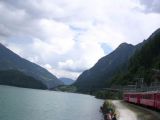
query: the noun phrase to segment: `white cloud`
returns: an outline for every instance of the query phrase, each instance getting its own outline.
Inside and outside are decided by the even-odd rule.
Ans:
[[[43,19],[41,19],[39,23],[40,31],[41,29],[40,33],[44,33],[40,36],[44,36],[42,38],[43,41],[48,43],[52,49],[54,53],[55,52],[61,54],[63,54],[69,50],[73,47],[75,41],[73,40],[74,38],[74,33],[69,27],[69,26],[63,23],[58,22],[53,20]]]
[[[69,59],[69,60],[64,61],[66,62],[59,62],[59,67],[65,69],[71,68],[74,64],[73,60]]]
[[[71,77],[75,79],[82,71],[89,68],[95,64],[99,58],[105,55],[106,51],[105,52],[101,46],[102,43],[107,45],[113,49],[115,49],[120,43],[125,42],[136,44],[142,41],[147,38],[150,34],[160,26],[160,15],[157,11],[158,6],[153,10],[157,12],[151,12],[147,13],[143,11],[146,7],[150,7],[148,3],[145,6],[137,0],[133,1],[134,0],[66,0],[68,1],[62,0],[26,0],[25,2],[20,0],[15,1],[13,0],[1,0],[0,3],[0,35],[1,41],[8,47],[21,56],[44,67],[59,77]],[[155,6],[151,5],[152,9]],[[110,51],[106,52],[109,53]]]
[[[147,13],[160,13],[160,1],[158,0],[139,0],[142,5],[143,5],[142,10]]]
[[[44,64],[46,65],[41,66],[45,68],[52,73],[54,73],[58,78],[62,77],[73,78],[71,79],[76,80],[77,76],[81,73],[77,72],[71,71],[73,72],[69,71],[67,71],[62,69],[54,68],[49,64]]]

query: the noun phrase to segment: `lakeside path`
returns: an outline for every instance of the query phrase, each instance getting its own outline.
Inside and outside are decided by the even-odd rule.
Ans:
[[[111,102],[115,105],[115,106],[117,110],[119,113],[119,120],[137,120],[137,116],[136,113],[135,113],[131,110],[127,108],[129,107],[124,106],[121,101],[115,100]]]
[[[126,103],[122,101],[117,100],[113,100],[112,102],[115,106],[117,110],[119,113],[119,119],[117,120],[160,120],[160,114],[151,110],[146,109],[142,107],[137,106],[132,104]]]

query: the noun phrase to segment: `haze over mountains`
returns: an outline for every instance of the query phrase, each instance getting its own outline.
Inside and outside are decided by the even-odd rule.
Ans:
[[[65,85],[70,85],[74,83],[75,81],[69,78],[66,78],[62,77],[64,78],[59,78],[64,84]]]
[[[39,81],[36,83],[42,83],[44,85],[46,89],[50,89],[55,87],[59,85],[60,85],[64,84],[52,74],[45,69],[38,65],[31,62],[27,60],[22,58],[1,44],[0,45],[0,70],[2,71],[15,70],[19,71],[18,74],[24,74],[26,76],[31,76],[33,79]],[[23,83],[24,85],[21,85],[24,87],[25,85],[28,81],[27,81]],[[3,81],[3,84],[5,84],[5,80],[4,82],[1,78],[0,81]]]
[[[128,68],[128,67],[132,66],[130,65],[131,57],[132,59],[136,59],[134,62],[137,60],[134,54],[135,54],[135,50],[139,56],[144,56],[143,54],[147,55],[149,53],[151,54],[150,57],[154,54],[157,53],[159,49],[156,46],[156,44],[152,44],[152,42],[159,41],[160,41],[159,34],[160,36],[160,29],[158,29],[146,40],[141,43],[134,46],[134,45],[123,43],[116,49],[111,53],[102,58],[90,69],[85,71],[79,76],[77,80],[74,84],[77,88],[79,93],[80,92],[85,93],[90,93],[88,92],[93,91],[99,88],[110,87],[112,83],[113,84],[119,84],[123,83],[124,80],[126,83],[130,81],[128,77],[127,82],[124,77],[120,77],[122,78],[120,79],[117,77],[115,78],[116,75],[122,73],[127,74]],[[150,49],[149,50],[144,52],[143,50],[146,49],[145,46],[149,46],[151,45]],[[147,60],[142,57],[140,58],[144,60],[140,62],[146,61]],[[158,46],[160,46],[159,42],[156,42]],[[154,51],[155,53],[150,53],[150,51]],[[137,68],[138,70],[139,66],[136,66]],[[160,67],[156,69],[160,69]],[[145,68],[144,66],[143,71]],[[156,50],[153,49],[155,48]]]

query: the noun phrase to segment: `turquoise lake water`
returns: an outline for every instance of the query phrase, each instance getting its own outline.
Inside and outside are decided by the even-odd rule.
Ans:
[[[99,111],[100,106],[103,104],[103,101],[95,98],[92,96],[79,94],[69,93],[51,91],[43,90],[37,90],[31,89],[21,88],[6,86],[1,86],[0,84],[0,120],[102,120],[102,115]]]

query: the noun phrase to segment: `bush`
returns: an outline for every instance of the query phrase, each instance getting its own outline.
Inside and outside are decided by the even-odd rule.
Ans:
[[[103,109],[105,113],[107,113],[111,111],[113,113],[117,112],[116,111],[116,108],[115,107],[112,103],[111,101],[107,100],[106,100],[103,105]]]

